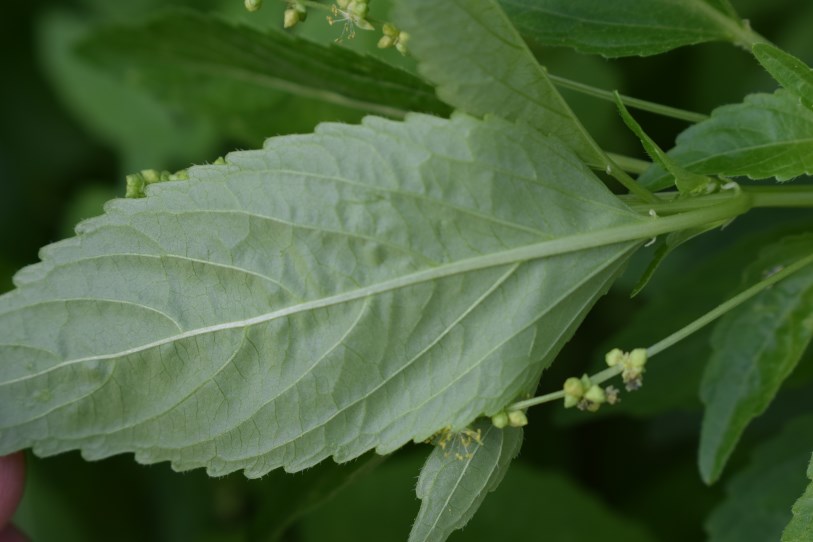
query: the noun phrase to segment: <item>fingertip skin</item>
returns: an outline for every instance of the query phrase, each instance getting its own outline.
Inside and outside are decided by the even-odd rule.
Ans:
[[[12,525],[7,525],[0,533],[0,542],[30,542],[29,538],[22,533],[15,527]]]
[[[22,538],[14,538],[14,533],[4,527],[8,524],[16,509],[22,497],[25,479],[25,460],[22,451],[6,456],[0,457],[0,542],[26,539]],[[7,530],[11,533],[7,537]]]

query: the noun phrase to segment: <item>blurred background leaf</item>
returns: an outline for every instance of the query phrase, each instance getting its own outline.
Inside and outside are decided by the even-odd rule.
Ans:
[[[813,446],[813,416],[804,416],[788,422],[776,436],[760,444],[755,450],[748,466],[734,476],[726,487],[726,497],[711,515],[706,526],[710,542],[763,542],[769,540],[779,540],[785,527],[792,517],[791,508],[797,498],[805,489],[807,482],[805,475]]]

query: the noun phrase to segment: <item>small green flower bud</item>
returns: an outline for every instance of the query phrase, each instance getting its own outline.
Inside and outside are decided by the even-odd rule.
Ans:
[[[580,380],[584,389],[584,390],[588,390],[592,386],[592,382],[587,374],[584,374],[581,378]]]
[[[581,399],[580,398],[573,395],[565,395],[564,400],[564,407],[567,408],[571,408],[578,405]]]
[[[397,41],[395,45],[396,50],[403,55],[407,55],[407,44],[409,40],[410,36],[407,32],[400,31]]]
[[[499,429],[505,428],[509,423],[509,416],[506,412],[501,412],[491,417],[492,424]]]
[[[387,35],[383,35],[379,40],[377,44],[377,48],[384,49],[389,48],[395,45],[395,39],[392,37]]]
[[[369,9],[368,2],[365,0],[351,0],[347,6],[347,11],[353,15],[361,19],[366,19]]]
[[[520,410],[516,410],[508,413],[509,425],[513,427],[522,427],[528,424],[528,419],[524,412]]]
[[[585,390],[584,386],[582,382],[579,378],[574,377],[570,377],[565,381],[563,389],[566,396],[571,396],[579,398],[583,395]]]
[[[299,11],[293,8],[285,9],[283,25],[286,30],[295,26],[299,23],[301,19],[301,15]]]
[[[262,6],[262,0],[244,0],[244,5],[246,10],[250,12],[255,12],[259,10]]]
[[[397,38],[400,32],[397,27],[390,23],[384,23],[383,28],[382,26],[382,31],[385,36],[389,36],[393,38]]]
[[[606,396],[604,391],[601,387],[597,385],[593,385],[584,395],[585,399],[592,403],[599,404],[606,402]]]
[[[646,363],[647,359],[647,353],[646,349],[642,348],[638,348],[631,351],[629,355],[629,362],[632,367],[643,368]]]
[[[161,180],[160,172],[151,169],[149,170],[142,170],[140,173],[146,183],[149,184],[160,182]]]
[[[606,363],[609,367],[613,367],[617,365],[623,361],[625,356],[623,352],[619,348],[615,348],[609,352],[605,355],[605,359]]]
[[[125,198],[141,198],[145,197],[145,191],[146,183],[142,175],[137,173],[137,174],[126,175],[126,189]]]

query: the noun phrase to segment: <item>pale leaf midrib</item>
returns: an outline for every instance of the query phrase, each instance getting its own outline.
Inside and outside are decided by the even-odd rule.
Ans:
[[[93,361],[112,359],[133,354],[181,340],[205,334],[254,325],[298,313],[327,307],[382,293],[444,278],[450,276],[510,264],[520,261],[547,257],[607,245],[606,241],[595,242],[595,232],[586,232],[485,255],[452,262],[353,290],[273,311],[250,318],[199,328],[126,350],[117,353],[67,360],[42,372],[29,375],[26,379],[35,377],[70,365]],[[611,230],[625,232],[630,229],[629,237],[612,244],[634,240],[640,238],[638,223],[603,229],[604,233]],[[0,384],[0,386],[17,383],[25,379],[16,379]]]
[[[295,440],[324,426],[337,416],[359,402],[369,399],[376,391],[388,383],[394,377],[420,357],[415,355],[408,363],[373,389],[366,393],[360,398],[338,410],[325,420],[321,420],[294,438],[276,444],[262,453],[270,453],[279,448],[291,443]],[[622,253],[594,269],[568,290],[564,291],[535,318],[531,319],[529,326],[534,324],[571,295],[576,290],[602,272],[619,258],[624,257]],[[398,419],[400,419],[417,410],[444,393],[461,379],[479,366],[491,353],[499,348],[503,343],[495,346],[478,360],[468,369],[458,376],[445,387],[422,403],[404,412]],[[233,424],[233,427],[212,435],[207,435],[206,441],[215,439],[223,435],[231,429],[249,421],[260,410],[283,395],[279,394],[258,406],[251,415]],[[100,433],[100,435],[106,435],[135,427],[148,422],[165,414],[181,403],[175,403],[171,408],[138,422]],[[81,397],[50,409],[49,413],[74,403],[95,393],[92,391]],[[255,456],[242,456],[228,459],[232,462],[248,460]],[[506,342],[525,330],[528,326],[517,330],[503,342]],[[463,316],[478,305],[477,301],[464,311]],[[478,301],[495,289],[493,284]],[[183,447],[193,446],[205,441],[186,443]],[[212,378],[211,377],[200,384],[196,389],[198,389]],[[497,284],[503,282],[507,275],[503,275]],[[26,422],[28,423],[43,416],[38,416]],[[289,386],[283,393],[294,387]],[[236,355],[238,348],[232,356]],[[459,316],[456,320],[463,318]]]

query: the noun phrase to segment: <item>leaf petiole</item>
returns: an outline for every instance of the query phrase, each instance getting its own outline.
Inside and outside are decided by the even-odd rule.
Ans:
[[[657,114],[663,116],[694,123],[703,121],[710,117],[706,115],[669,106],[628,96],[622,95],[621,100],[628,107]],[[558,76],[549,73],[548,76],[553,83],[557,86],[597,98],[611,102],[615,101],[614,92],[606,90]]]

